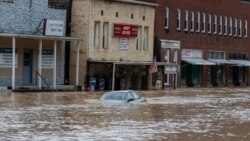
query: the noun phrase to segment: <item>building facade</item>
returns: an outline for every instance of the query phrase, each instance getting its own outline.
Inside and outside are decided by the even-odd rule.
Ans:
[[[156,38],[155,42],[160,42],[154,47],[160,50],[161,61],[173,61],[180,65],[180,72],[177,71],[177,77],[166,72],[163,74],[168,76],[161,78],[164,82],[165,86],[173,86],[176,79],[178,82],[178,86],[197,86],[201,87],[218,86],[228,86],[232,85],[237,86],[250,84],[249,57],[250,50],[249,47],[250,41],[248,36],[249,30],[250,7],[249,3],[238,0],[212,0],[208,1],[200,0],[141,0],[143,1],[155,3],[160,5],[156,8],[155,27],[155,34]],[[166,44],[172,44],[172,45],[166,47]]]
[[[51,0],[38,0],[34,1],[28,0],[0,0],[0,71],[0,86],[9,86],[15,89],[15,85],[19,86],[26,85],[36,85],[37,83],[41,83],[41,76],[51,85],[55,80],[57,84],[64,84],[64,70],[65,50],[64,41],[66,17],[65,1],[60,4],[51,2]],[[46,34],[51,29],[50,35],[44,35],[43,32]],[[44,30],[45,20],[47,25],[45,30]],[[58,32],[52,32],[56,28]],[[54,33],[60,33],[55,36]]]
[[[149,66],[152,62],[153,56],[154,19],[156,4],[129,0],[111,0],[107,1],[101,0],[73,0],[72,7],[71,35],[77,37],[83,37],[85,42],[80,45],[80,68],[79,77],[80,85],[97,90],[120,89],[147,89],[152,86],[149,82],[151,78],[148,72]],[[70,77],[74,78],[78,74],[75,74],[75,55],[76,50],[73,46],[71,50],[71,55],[72,61],[70,61],[71,67]],[[74,79],[70,79],[70,83],[74,83]]]

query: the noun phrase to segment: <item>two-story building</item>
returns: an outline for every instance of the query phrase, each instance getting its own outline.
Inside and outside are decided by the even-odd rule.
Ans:
[[[250,6],[248,2],[244,2],[240,0],[208,0],[210,1],[198,0],[142,0],[140,1],[156,3],[160,5],[156,9],[155,26],[156,46],[160,52],[162,61],[172,61],[177,62],[180,66],[180,72],[177,78],[180,86],[199,86],[204,87],[209,86],[248,85],[250,84],[249,65],[250,67],[249,54],[250,52],[249,47],[250,41],[248,37],[249,30],[248,26],[250,17]],[[167,86],[171,86],[174,82],[169,73],[165,70],[164,84]]]
[[[79,84],[96,90],[113,89],[146,89],[151,88],[151,75],[148,73],[149,67],[153,59],[153,48],[154,26],[155,8],[157,4],[142,2],[131,0],[73,0],[72,4],[71,35],[77,37],[84,37],[84,44],[80,44],[79,52],[80,54],[80,70],[79,74],[76,74],[75,55],[77,50],[73,44],[70,53],[71,58],[70,65],[70,74],[71,78],[70,83],[74,85],[75,77],[79,77]]]

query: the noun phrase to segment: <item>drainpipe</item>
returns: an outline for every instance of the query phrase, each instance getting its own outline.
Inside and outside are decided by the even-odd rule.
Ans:
[[[70,41],[66,41],[65,44],[65,66],[64,71],[65,69],[64,76],[64,84],[69,84],[69,70],[70,54]],[[72,0],[69,0],[67,4],[66,13],[66,33],[65,33],[67,37],[70,37],[71,35],[71,29],[70,25],[71,21],[71,16],[72,4]]]

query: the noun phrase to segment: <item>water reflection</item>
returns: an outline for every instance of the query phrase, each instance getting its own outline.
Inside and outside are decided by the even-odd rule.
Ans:
[[[141,93],[147,97],[148,102],[139,104],[112,104],[99,102],[100,93],[93,93],[89,94],[83,93],[22,93],[0,94],[0,140],[95,140],[156,140],[191,141],[196,140],[205,141],[210,140],[217,141],[233,141],[237,140],[246,141],[250,140],[250,97],[249,90],[245,89],[237,89],[232,90],[226,89],[220,89],[217,91],[209,89],[196,90],[192,89],[188,90],[179,90],[172,92],[153,92]]]

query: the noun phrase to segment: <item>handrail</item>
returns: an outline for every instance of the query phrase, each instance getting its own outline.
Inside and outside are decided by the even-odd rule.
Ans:
[[[46,84],[48,89],[54,92],[54,88],[53,90],[48,83],[42,75],[37,71],[36,72],[36,76],[42,77],[41,78],[45,84]]]

